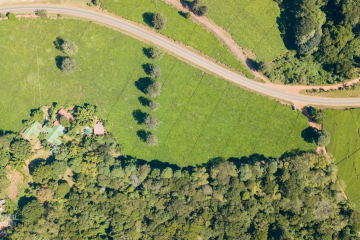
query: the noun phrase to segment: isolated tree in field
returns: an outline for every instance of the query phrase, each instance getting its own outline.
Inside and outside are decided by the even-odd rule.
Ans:
[[[326,131],[323,130],[319,130],[318,132],[317,145],[321,147],[323,147],[327,146],[330,142],[331,136],[330,138],[330,133]]]
[[[35,15],[39,16],[41,18],[46,18],[47,16],[47,11],[43,9],[40,9],[35,11]]]
[[[66,40],[62,43],[61,47],[62,51],[67,54],[72,55],[76,54],[78,51],[78,47],[74,42],[67,40]]]
[[[149,52],[150,57],[155,60],[159,60],[163,55],[163,51],[160,50],[155,48],[151,48]]]
[[[18,158],[22,160],[29,158],[31,155],[31,144],[27,141],[22,140],[18,140],[11,144],[10,152],[14,155],[14,157]]]
[[[74,73],[77,68],[76,61],[76,60],[72,58],[68,58],[68,57],[64,59],[63,59],[61,67],[61,70],[65,72],[66,73]]]
[[[9,20],[13,21],[17,21],[18,20],[15,15],[14,13],[9,13],[8,16]]]
[[[193,1],[190,5],[191,10],[195,13],[200,16],[202,16],[206,15],[209,9],[206,5],[203,4],[201,0],[197,0]]]
[[[187,12],[186,14],[185,12],[185,17],[186,19],[190,19],[191,17],[191,12]]]
[[[150,146],[154,146],[158,145],[158,139],[156,135],[150,134],[149,134],[146,139],[147,144]]]
[[[149,73],[151,77],[156,78],[160,78],[161,76],[161,70],[159,66],[155,65],[156,66],[152,65],[150,68],[150,72]]]
[[[162,29],[166,28],[166,25],[167,19],[165,15],[161,13],[155,13],[153,16],[152,23],[154,28],[155,27],[157,29]]]
[[[150,109],[153,111],[155,111],[160,107],[160,103],[153,101],[152,100],[149,104]]]
[[[264,73],[268,71],[269,67],[269,63],[265,61],[261,61],[258,66],[258,70],[259,72]]]
[[[160,95],[161,91],[161,82],[160,82],[156,80],[154,82],[147,87],[146,92],[152,97],[156,97]]]
[[[323,111],[321,109],[317,109],[312,107],[309,107],[308,110],[308,112],[313,121],[314,121],[319,124],[322,124],[323,120]]]
[[[161,121],[156,118],[153,116],[147,116],[146,121],[145,119],[146,129],[150,130],[153,129],[157,129],[159,126],[161,122]]]
[[[67,118],[63,116],[60,118],[60,124],[64,127],[70,127],[71,125],[70,120]]]

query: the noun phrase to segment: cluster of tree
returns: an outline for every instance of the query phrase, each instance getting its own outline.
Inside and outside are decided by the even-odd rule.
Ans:
[[[360,84],[360,83],[352,83],[354,84],[341,86],[337,88],[331,88],[327,90],[322,89],[324,88],[320,88],[306,89],[307,94],[308,93],[321,93],[325,92],[328,93],[342,91],[354,91],[359,90]]]
[[[209,10],[209,7],[203,4],[204,3],[200,0],[195,0],[193,1],[188,3],[188,4],[190,8],[196,15],[203,16],[207,14]]]
[[[59,65],[58,67],[64,72],[67,73],[73,73],[78,69],[77,64],[75,59],[71,57],[71,56],[75,55],[78,51],[78,46],[73,42],[69,40],[65,40],[58,36],[55,42],[54,40],[54,44],[56,48],[60,50],[64,53],[68,55],[68,56],[57,57],[57,61]]]
[[[194,167],[182,168],[156,163],[149,163],[127,157],[113,158],[111,154],[113,145],[104,137],[86,137],[78,141],[71,141],[54,152],[54,159],[43,160],[30,169],[34,182],[27,191],[21,206],[14,206],[7,211],[17,214],[19,221],[16,227],[8,230],[8,237],[12,239],[30,239],[34,237],[44,239],[194,239],[329,239],[358,239],[359,213],[354,210],[344,197],[337,181],[337,168],[332,159],[324,156],[310,153],[304,153],[279,159],[267,159],[258,155],[247,158],[227,160],[215,159],[204,167]],[[67,166],[74,171],[72,187],[58,176],[65,172]]]
[[[291,79],[287,82],[284,78],[279,80],[286,83],[303,84],[330,84],[335,81],[342,81],[356,77],[355,67],[357,66],[356,60],[359,54],[358,43],[359,38],[360,28],[358,24],[359,20],[358,13],[360,13],[360,2],[355,0],[343,1],[311,0],[301,0],[297,1],[285,0],[276,0],[279,4],[281,11],[280,29],[282,32],[284,41],[288,48],[298,50],[294,60],[298,66],[294,69],[294,73],[301,73],[301,69],[305,69],[312,63],[318,69],[321,76],[319,81],[313,79],[314,74],[310,72],[302,74],[303,78],[297,79],[295,74],[287,73],[288,68],[280,68],[282,74]],[[279,70],[279,64],[275,64],[275,69],[271,68],[269,71],[269,75]],[[323,70],[333,76],[330,77],[323,75]],[[284,67],[287,63],[282,63]]]

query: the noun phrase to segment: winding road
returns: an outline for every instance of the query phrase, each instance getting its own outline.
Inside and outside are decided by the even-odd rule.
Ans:
[[[279,99],[280,99],[303,105],[309,104],[316,105],[339,106],[360,106],[360,98],[328,98],[308,96],[297,93],[291,93],[288,91],[281,91],[263,83],[259,83],[233,72],[222,66],[217,64],[177,43],[171,40],[166,38],[160,34],[141,27],[129,21],[122,19],[110,16],[106,14],[74,7],[51,4],[44,5],[36,4],[31,5],[22,5],[6,6],[0,7],[0,13],[5,13],[9,12],[18,13],[26,13],[33,12],[38,9],[44,9],[51,13],[57,13],[64,14],[87,19],[98,22],[121,29],[130,35],[154,44],[199,67],[207,70],[227,80],[243,86],[254,91]]]

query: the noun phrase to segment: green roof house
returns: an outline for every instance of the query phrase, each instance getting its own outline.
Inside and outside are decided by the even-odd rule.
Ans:
[[[35,137],[39,137],[39,136],[42,131],[40,130],[41,126],[41,124],[37,121],[33,123],[30,127],[25,130],[23,134],[24,134],[27,139],[30,139],[30,136],[32,133],[37,136]]]
[[[46,140],[50,143],[54,143],[58,145],[61,145],[62,142],[60,141],[59,137],[63,135],[63,133],[64,127],[62,125],[58,124],[50,128],[49,128],[45,126],[43,128],[47,133],[45,137]]]

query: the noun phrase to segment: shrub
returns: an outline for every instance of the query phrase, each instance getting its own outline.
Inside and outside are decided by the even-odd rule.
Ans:
[[[39,9],[41,10],[36,10],[35,13],[35,15],[39,16],[41,18],[46,18],[47,16],[47,11],[43,9]]]
[[[151,66],[150,71],[149,73],[151,77],[156,78],[160,78],[161,76],[161,71],[160,67],[155,65],[156,66]]]
[[[323,111],[320,109],[316,109],[312,107],[309,107],[308,112],[313,121],[314,121],[319,124],[322,124],[323,120]]]
[[[147,87],[146,92],[152,97],[156,97],[160,95],[161,91],[161,83],[159,81],[155,80],[154,82]]]
[[[155,27],[157,29],[162,29],[166,28],[166,25],[167,19],[165,15],[161,13],[155,13],[153,16],[152,23],[154,28]]]
[[[153,48],[151,48],[149,52],[151,58],[155,60],[158,60],[162,57],[163,53],[161,50]]]
[[[148,116],[145,121],[146,127],[146,129],[157,129],[159,126],[161,122],[161,121],[156,118],[152,116]]]
[[[330,133],[326,131],[323,130],[319,130],[318,132],[317,145],[321,147],[323,147],[327,146],[330,142],[331,136],[330,138]]]
[[[100,3],[100,1],[98,0],[92,0],[92,2],[94,6],[98,6]]]
[[[269,63],[265,61],[261,61],[258,66],[258,70],[259,72],[264,73],[268,71],[269,67]]]
[[[76,60],[71,58],[65,57],[67,58],[63,59],[61,67],[62,68],[60,69],[66,73],[74,73],[77,68],[76,61]]]
[[[195,13],[200,16],[202,16],[206,15],[209,9],[205,4],[204,6],[201,0],[196,0],[194,1],[190,4],[190,6],[191,10]]]
[[[72,55],[76,54],[78,51],[78,47],[75,43],[68,40],[66,40],[62,43],[61,47],[62,51],[67,54]]]
[[[154,146],[158,145],[158,139],[156,135],[150,134],[149,134],[146,139],[147,144],[150,146]]]
[[[191,12],[187,12],[186,14],[185,12],[185,17],[186,19],[190,19],[191,17]]]
[[[14,13],[9,13],[8,16],[9,20],[13,21],[17,21],[18,20],[15,15]]]
[[[153,111],[155,111],[160,107],[160,103],[153,101],[152,100],[149,104],[150,109]]]

